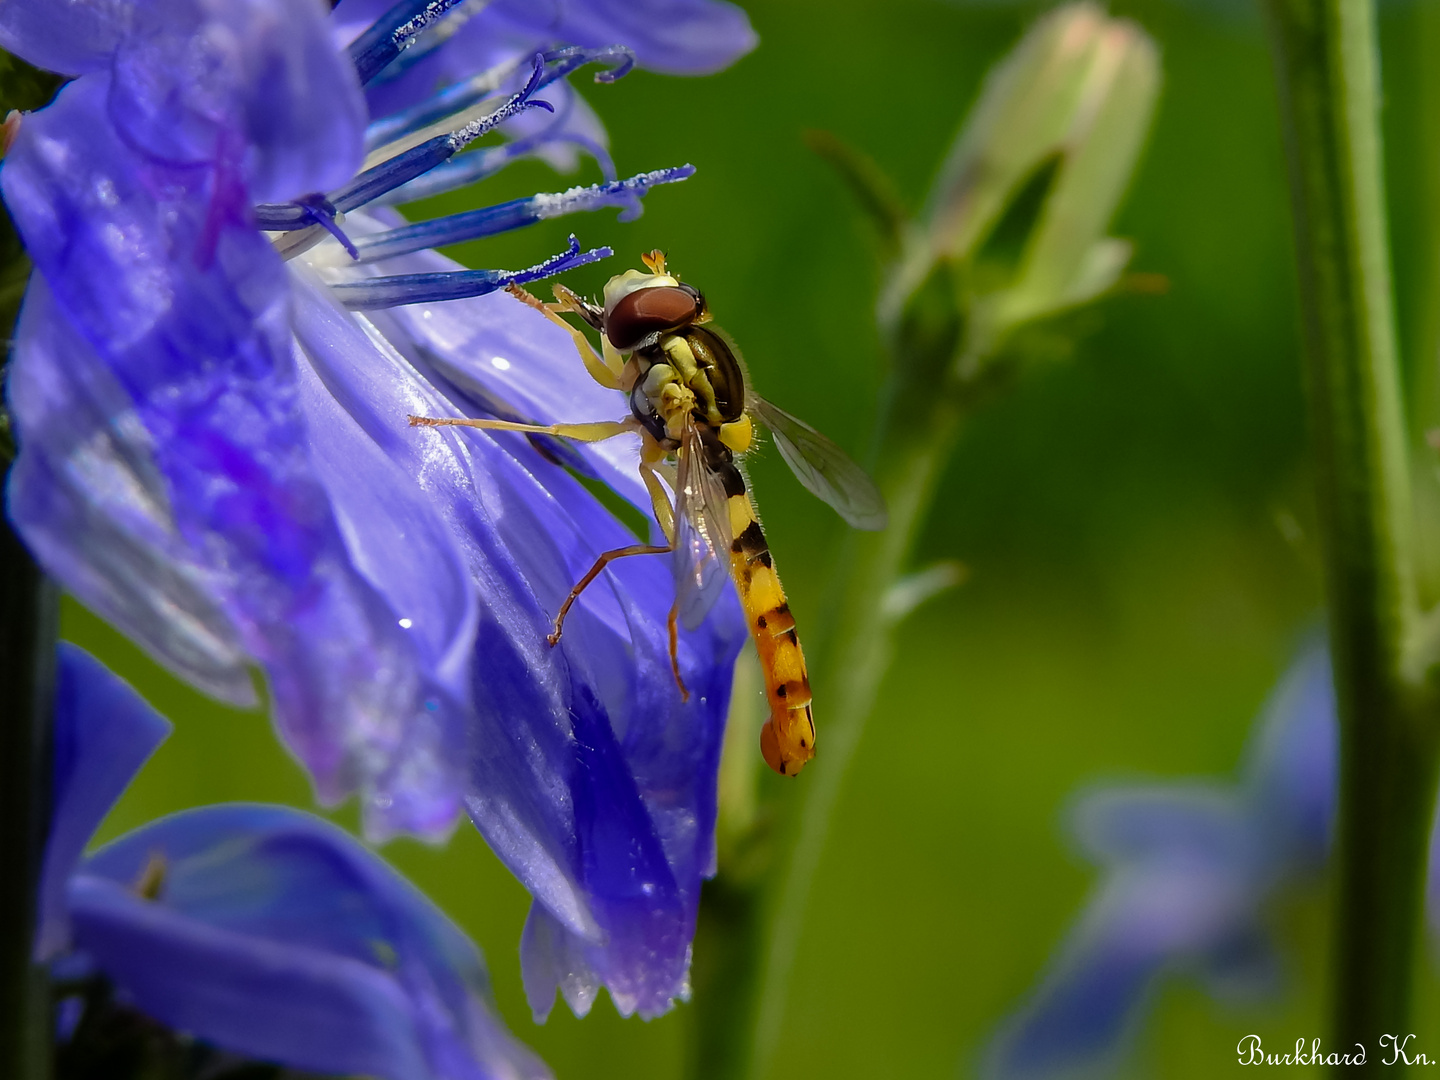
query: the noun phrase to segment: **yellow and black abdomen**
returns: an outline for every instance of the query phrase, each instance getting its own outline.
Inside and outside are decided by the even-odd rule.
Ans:
[[[814,756],[815,735],[807,670],[795,625],[763,531],[745,487],[744,478],[732,460],[714,462],[712,468],[724,484],[733,538],[730,555],[731,569],[761,664],[771,714],[761,731],[761,752],[770,767],[782,775],[793,776]]]

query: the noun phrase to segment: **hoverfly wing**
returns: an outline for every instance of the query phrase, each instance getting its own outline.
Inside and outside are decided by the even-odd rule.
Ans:
[[[782,457],[804,487],[834,508],[846,522],[859,530],[881,530],[887,525],[888,516],[883,497],[869,476],[834,443],[804,422],[761,398],[752,396],[746,405],[769,429]]]
[[[700,624],[723,590],[728,574],[726,562],[731,542],[728,512],[723,486],[705,465],[698,431],[691,424],[686,430],[680,450],[676,482],[676,529],[674,566],[677,611],[682,624],[691,631]]]

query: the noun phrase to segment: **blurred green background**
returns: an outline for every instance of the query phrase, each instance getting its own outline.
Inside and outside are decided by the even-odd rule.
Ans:
[[[1130,295],[1103,303],[1072,354],[988,408],[965,430],[922,540],[921,558],[959,557],[972,571],[968,583],[912,616],[834,820],[801,944],[775,1074],[787,1078],[968,1076],[987,1036],[1034,982],[1096,877],[1067,847],[1061,820],[1076,789],[1102,780],[1232,775],[1257,709],[1319,613],[1318,563],[1306,466],[1289,227],[1273,85],[1260,16],[1240,3],[1115,2],[1160,42],[1166,80],[1150,145],[1113,231],[1136,241],[1135,269],[1168,278],[1164,295]],[[742,344],[759,390],[864,457],[883,371],[872,313],[880,277],[872,238],[841,184],[802,144],[805,129],[827,129],[873,156],[917,207],[985,72],[1042,7],[912,0],[760,0],[746,5],[762,44],[726,73],[694,81],[636,73],[612,87],[582,86],[608,126],[620,174],[693,161],[696,178],[650,195],[641,221],[621,226],[608,214],[566,219],[457,250],[472,265],[522,267],[559,248],[572,228],[586,245],[612,244],[618,259],[569,279],[585,292],[653,246],[707,293],[718,320]],[[559,1005],[546,1026],[533,1025],[521,991],[517,945],[529,900],[466,823],[444,850],[398,841],[384,852],[472,934],[486,951],[502,1013],[562,1078],[667,1078],[681,1075],[687,1008],[652,1023],[620,1020],[605,997],[583,1022]],[[66,602],[64,631],[128,677],[178,728],[106,823],[105,837],[180,807],[237,798],[310,805],[309,785],[259,716],[222,709],[175,682],[77,604]],[[1406,357],[1422,392],[1432,386],[1436,167],[1432,75],[1438,16],[1417,2],[1382,9],[1391,216]],[[1276,928],[1288,943],[1286,995],[1252,1007],[1220,1006],[1181,979],[1165,984],[1133,1064],[1135,1076],[1204,1077],[1235,1068],[1234,1044],[1252,1030],[1273,1046],[1322,1035],[1323,884],[1279,911]],[[772,544],[803,630],[837,585],[826,572],[844,527],[801,489],[775,455],[759,455],[751,469]],[[581,182],[527,163],[486,184],[486,202]],[[1440,1052],[1440,985],[1423,986],[1417,1046]],[[825,663],[816,657],[814,686],[824,769]],[[1422,458],[1422,503],[1436,503],[1434,455]],[[1417,406],[1417,431],[1436,410]]]

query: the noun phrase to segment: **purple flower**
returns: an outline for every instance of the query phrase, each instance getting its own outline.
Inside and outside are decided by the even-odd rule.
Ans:
[[[472,182],[524,154],[603,153],[603,133],[562,82],[581,63],[642,61],[664,70],[713,70],[754,43],[738,10],[707,0],[575,4],[539,19],[530,5],[346,1],[331,18],[312,0],[209,0],[63,5],[16,0],[0,10],[0,45],[77,79],[24,124],[0,174],[0,186],[35,263],[6,390],[21,445],[7,494],[9,515],[49,572],[185,679],[230,702],[252,703],[251,665],[264,673],[277,726],[328,802],[360,790],[368,832],[444,835],[461,805],[536,898],[522,951],[531,1003],[543,1015],[559,985],[578,1012],[607,984],[621,1011],[657,1015],[684,991],[700,876],[712,871],[716,770],[732,662],[743,636],[733,602],[680,642],[681,669],[693,696],[683,703],[669,671],[664,623],[674,590],[662,559],[617,563],[574,609],[558,649],[543,640],[561,600],[600,550],[634,541],[570,473],[601,478],[644,509],[631,444],[576,448],[505,435],[407,428],[406,413],[498,416],[542,422],[607,417],[615,403],[583,375],[565,333],[497,290],[589,261],[578,246],[525,272],[465,270],[428,249],[566,213],[617,205],[631,215],[649,187],[688,176],[688,166],[409,225],[385,205]],[[509,143],[458,154],[490,129],[509,133]]]
[[[1042,981],[1025,1004],[1007,1020],[988,1051],[985,1075],[1009,1080],[1110,1075],[1125,1052],[1158,978],[1173,973],[1191,974],[1219,996],[1249,995],[1276,985],[1277,967],[1264,927],[1264,905],[1283,887],[1316,873],[1325,858],[1334,803],[1337,731],[1331,673],[1324,647],[1316,645],[1302,656],[1265,709],[1239,785],[1199,784],[1099,789],[1080,798],[1071,818],[1081,851],[1104,868],[1105,876]]]
[[[481,957],[469,939],[411,885],[349,835],[319,818],[283,807],[233,804],[188,811],[153,822],[80,859],[80,853],[109,807],[170,727],[128,687],[87,654],[62,645],[56,718],[55,820],[45,864],[38,952],[64,974],[101,974],[123,1006],[233,1053],[308,1070],[400,1080],[517,1080],[550,1076],[544,1065],[507,1033],[495,1012]]]

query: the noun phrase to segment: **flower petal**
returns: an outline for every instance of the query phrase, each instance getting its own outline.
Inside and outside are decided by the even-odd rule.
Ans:
[[[1328,848],[1338,782],[1338,717],[1328,652],[1322,640],[1308,647],[1286,675],[1266,707],[1246,765],[1246,789],[1255,805],[1254,818],[1274,837],[1272,844],[1300,868],[1319,865]]]
[[[172,164],[210,163],[239,172],[251,202],[274,202],[338,186],[353,177],[361,161],[366,111],[357,78],[348,58],[333,45],[325,12],[318,0],[191,0],[146,9],[133,31],[124,37],[116,54],[109,112],[131,143],[146,154]]]
[[[179,534],[165,481],[153,458],[153,442],[130,399],[109,368],[60,310],[42,276],[34,275],[30,283],[17,327],[15,354],[8,371],[7,396],[22,435],[21,451],[10,469],[7,490],[9,514],[49,573],[130,637],[142,642],[162,663],[213,696],[239,706],[255,704],[244,648],[230,619],[209,591],[209,577]]]
[[[371,316],[386,338],[410,358],[433,367],[442,380],[455,386],[475,406],[499,417],[540,424],[617,419],[629,414],[624,397],[597,384],[586,373],[569,335],[511,295],[495,294],[437,304],[409,305]],[[545,446],[567,463],[600,480],[647,515],[651,502],[637,471],[639,438],[627,435],[599,443],[577,444],[548,439]],[[341,264],[334,273],[336,281],[353,274],[442,273],[462,269],[459,263],[429,249],[359,267]],[[353,216],[346,220],[357,236],[403,225],[403,219],[390,210]]]
[[[427,764],[406,759],[405,725],[425,712],[433,690],[417,663],[415,645],[368,582],[353,567],[325,491],[314,478],[295,374],[288,318],[289,274],[261,233],[212,212],[215,193],[203,171],[161,168],[137,155],[107,122],[108,76],[93,74],[66,86],[52,106],[29,118],[0,174],[8,206],[55,301],[32,316],[61,326],[32,327],[31,340],[66,345],[64,355],[20,352],[15,362],[15,413],[21,448],[19,477],[73,476],[59,500],[30,487],[11,504],[15,523],[53,573],[92,607],[122,624],[174,668],[209,688],[216,670],[186,666],[196,652],[171,649],[178,634],[162,602],[145,611],[116,609],[114,598],[132,598],[138,586],[113,579],[139,563],[172,561],[160,586],[180,582],[179,610],[210,625],[217,608],[229,625],[215,633],[212,655],[241,647],[268,675],[280,729],[312,772],[321,798],[333,800],[362,787],[385,826],[435,833],[455,793],[440,791],[419,809],[386,789]],[[143,478],[138,491],[164,499],[119,526],[137,543],[158,525],[157,551],[69,574],[93,552],[91,536],[63,532],[66,523],[91,519],[95,511],[69,501],[127,502],[132,493],[92,485],[127,474]],[[92,379],[105,395],[84,417],[97,426],[77,429],[75,417],[50,411],[72,399],[86,400]],[[119,451],[125,469],[86,477],[95,452]],[[212,605],[206,612],[191,587]]]
[[[1082,797],[1073,810],[1072,825],[1081,847],[1088,857],[1107,865],[1202,865],[1250,867],[1259,838],[1252,836],[1246,806],[1234,791],[1220,786],[1192,783],[1181,785],[1098,789]]]
[[[742,8],[715,0],[597,0],[546,7],[519,0],[500,0],[493,7],[495,23],[529,31],[542,38],[557,38],[579,46],[624,45],[633,50],[640,65],[659,72],[688,75],[714,74],[754,48],[758,40]]]
[[[134,690],[79,647],[63,642],[59,646],[59,666],[53,725],[54,749],[53,811],[40,888],[40,924],[35,948],[37,960],[47,959],[68,944],[68,922],[65,909],[65,884],[96,829],[135,774],[172,729],[170,724],[156,713]]]
[[[95,854],[71,886],[70,897],[78,942],[138,1008],[168,1025],[240,1053],[327,1073],[360,1073],[398,1080],[473,1080],[548,1077],[546,1068],[506,1032],[496,1016],[481,958],[469,940],[420,893],[347,834],[318,818],[281,807],[226,805],[179,813],[129,834]],[[164,866],[158,896],[149,902],[126,888],[156,865]]]
[[[415,62],[396,64],[365,88],[372,116],[380,117],[420,101],[439,88],[549,47],[554,42],[593,48],[615,45],[630,47],[641,66],[667,74],[700,75],[719,71],[755,47],[758,40],[743,9],[720,0],[591,0],[560,4],[537,4],[524,0],[498,0],[468,15],[463,8],[450,13],[431,33],[451,34],[444,48],[435,49]],[[336,38],[344,41],[361,31],[390,6],[387,0],[342,0],[336,12]]]
[[[134,0],[96,0],[84,3],[54,3],[49,0],[9,0],[0,6],[0,47],[37,67],[68,75],[79,75],[107,67],[116,48],[134,20]]]
[[[576,482],[519,436],[450,428],[405,428],[404,414],[455,415],[475,410],[468,397],[430,366],[435,351],[408,358],[363,347],[370,320],[308,302],[297,305],[297,329],[305,356],[358,422],[435,506],[442,507],[479,587],[480,611],[472,661],[475,726],[471,734],[467,808],[493,848],[535,896],[554,932],[525,951],[528,993],[547,1010],[556,985],[543,947],[584,951],[586,989],[570,995],[577,1009],[604,983],[622,1011],[656,1015],[684,992],[700,876],[712,872],[715,781],[731,668],[745,634],[733,598],[680,647],[681,666],[693,697],[683,704],[670,672],[666,619],[674,592],[666,559],[635,558],[616,561],[571,610],[559,648],[545,643],[554,612],[600,551],[633,543],[635,539]],[[527,333],[517,330],[512,345],[526,349]],[[530,312],[511,300],[509,311]]]
[[[1253,917],[1252,896],[1244,881],[1198,869],[1191,872],[1128,872],[1114,876],[1087,907],[1086,913],[1031,999],[1006,1023],[989,1050],[984,1075],[995,1080],[1022,1080],[1028,1078],[1097,1077],[1111,1075],[1140,1022],[1142,1004],[1158,974],[1170,967],[1205,968],[1239,938],[1253,940],[1259,928]]]

